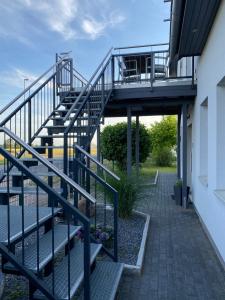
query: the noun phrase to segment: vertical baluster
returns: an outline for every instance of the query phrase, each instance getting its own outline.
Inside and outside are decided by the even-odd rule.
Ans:
[[[37,131],[39,129],[41,124],[40,124],[39,109],[39,93],[38,91],[37,98]]]
[[[41,102],[40,100],[41,104],[40,102],[41,106],[40,104],[41,112],[41,125],[43,123],[42,118],[43,120],[43,106],[42,99],[43,97],[42,92],[42,88],[40,92],[41,94]]]
[[[22,122],[22,107],[20,110],[20,119],[19,117],[20,121],[20,135],[19,136],[21,140],[22,138],[22,126],[21,128]],[[21,144],[20,146],[20,153],[21,151]]]
[[[55,90],[55,80],[56,80],[54,75],[53,80],[53,91],[52,89],[53,93],[53,105],[52,110],[54,110],[56,106]]]
[[[88,222],[86,223],[85,221],[84,226],[84,300],[89,300],[90,298],[90,223]]]
[[[39,241],[40,237],[40,231],[39,233],[40,228],[39,217],[39,188],[37,184],[36,187],[36,222],[37,228],[36,232],[37,246],[37,273],[39,277],[40,273],[40,245]]]
[[[11,150],[12,141],[10,137],[9,140],[9,146],[10,150],[9,148],[10,153],[12,153]],[[11,120],[12,120],[11,118],[9,122],[10,124],[9,128],[11,132],[12,129]]]
[[[10,220],[11,222],[10,217],[10,185],[9,180],[10,182],[9,173],[10,169],[9,168],[9,161],[7,158],[7,200],[8,198],[7,207],[7,240],[9,250],[10,248],[10,240],[11,234],[10,229],[11,225]]]
[[[54,246],[55,242],[54,237],[54,209],[53,200],[51,203],[51,213],[52,217],[51,222],[52,227],[51,225],[52,229],[52,292],[54,296],[55,294],[55,271],[54,262],[55,258],[54,249],[55,247]]]
[[[3,143],[5,150],[7,148],[6,141],[6,135],[4,132],[4,145]],[[6,160],[5,156],[4,159],[4,173],[7,171]]]
[[[24,266],[25,262],[25,248],[24,250],[25,244],[25,240],[24,242],[25,236],[25,219],[24,212],[25,214],[24,203],[24,175],[22,171],[21,180],[21,195],[20,200],[22,207],[22,263]]]
[[[43,88],[43,95],[44,93],[43,98],[43,104],[44,108],[43,115],[45,121],[45,85]]]
[[[33,108],[33,119],[32,117],[33,122],[33,126],[32,129],[33,127],[32,136],[35,132],[36,123],[35,125],[36,121],[36,94],[33,98],[33,106],[32,104]]]
[[[106,227],[106,187],[104,187],[104,230]],[[106,179],[106,174],[103,170],[104,174],[103,172],[104,175],[104,179],[106,183],[107,180]]]
[[[117,263],[118,259],[118,192],[115,192],[114,195],[114,212],[113,210],[114,216],[114,259]]]
[[[70,249],[70,223],[69,219],[70,217],[68,214],[67,219],[67,232],[68,248],[68,256],[67,254],[68,260],[68,299],[70,300],[71,298],[70,294],[71,284],[70,268],[71,264]]]
[[[94,196],[96,200],[96,202],[94,204],[95,213],[94,214],[94,225],[95,231],[96,233],[97,221],[97,203],[96,205],[97,199],[97,182],[95,178],[95,185]]]
[[[15,125],[14,124],[15,128],[15,135],[17,135],[17,114],[15,114],[14,119],[14,123]],[[14,142],[14,155],[16,158],[16,142]]]
[[[27,129],[26,122],[26,108],[27,104],[25,104],[24,107],[24,123],[23,121],[24,125],[23,123],[24,129],[23,127],[24,135],[24,141],[27,142],[26,137],[27,136],[26,133],[26,127]]]
[[[31,111],[31,99],[29,99],[28,104],[28,126],[27,124],[28,128],[28,142],[30,145],[31,141],[32,132],[31,129],[31,118],[32,120]]]

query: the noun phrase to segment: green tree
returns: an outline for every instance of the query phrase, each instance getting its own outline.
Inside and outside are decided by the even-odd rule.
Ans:
[[[177,121],[176,116],[168,116],[163,118],[160,122],[156,122],[152,125],[150,129],[150,133],[152,148],[152,156],[156,163],[162,166],[167,166],[171,165],[173,157],[172,152],[173,149],[175,149],[177,136]]]
[[[122,170],[126,168],[127,150],[127,123],[123,122],[124,123],[119,123],[115,125],[110,125],[104,128],[103,132],[101,134],[101,151],[104,158],[111,161],[115,161],[120,169]],[[146,127],[142,124],[140,124],[140,128],[139,132],[140,136],[140,142],[139,146],[140,150],[140,163],[144,162],[147,158],[150,152],[150,136],[148,131]],[[136,163],[135,162],[135,135],[136,123],[132,121],[132,164]]]

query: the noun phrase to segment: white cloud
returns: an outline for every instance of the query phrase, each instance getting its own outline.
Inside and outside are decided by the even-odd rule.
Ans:
[[[82,22],[82,28],[87,35],[92,39],[95,39],[102,34],[105,28],[105,24],[97,21],[93,19],[87,19]]]
[[[113,0],[44,0],[16,0],[12,1],[4,0],[0,0],[0,19],[3,20],[0,24],[0,36],[4,36],[16,38],[23,43],[29,44],[29,36],[32,40],[32,34],[46,34],[49,30],[58,34],[65,40],[78,39],[95,39],[102,35],[106,34],[108,29],[115,28],[117,25],[125,20],[124,15],[116,9]]]
[[[88,18],[83,20],[82,23],[82,28],[85,33],[92,39],[95,39],[104,34],[105,30],[108,28],[112,28],[114,27],[125,20],[125,17],[117,12],[113,12],[106,18],[104,17],[102,21],[98,21],[91,17]]]
[[[29,71],[17,68],[12,68],[12,69],[8,71],[4,71],[0,72],[0,79],[1,85],[7,85],[8,87],[12,87],[17,88],[22,90],[24,85],[24,80],[25,78],[29,79],[29,83],[31,83],[35,80],[36,80],[38,76],[37,75],[32,73]]]
[[[27,0],[26,6],[32,11],[39,13],[39,17],[41,21],[47,25],[47,28],[60,34],[66,39],[75,38],[76,32],[72,25],[72,22],[76,16],[77,12],[77,0],[57,0],[53,1],[33,0]]]

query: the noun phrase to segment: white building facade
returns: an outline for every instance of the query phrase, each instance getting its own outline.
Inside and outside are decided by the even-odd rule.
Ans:
[[[222,263],[225,267],[225,1],[223,0],[219,5],[210,28],[205,44],[200,54],[195,56],[195,74],[197,81],[197,95],[193,106],[188,106],[187,123],[187,183],[191,188],[191,199],[203,225]],[[177,65],[177,74],[180,76],[189,75],[191,71],[192,59],[188,57],[179,58]],[[180,36],[183,34],[181,30]]]

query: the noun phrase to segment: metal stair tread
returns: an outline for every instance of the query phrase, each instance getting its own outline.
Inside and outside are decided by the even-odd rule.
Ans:
[[[35,185],[34,187],[29,186],[25,186],[23,189],[23,191],[25,194],[34,195],[37,193],[37,189]],[[9,194],[12,195],[17,195],[22,194],[22,188],[20,187],[14,187],[10,186],[9,189]],[[0,187],[0,194],[8,194],[8,190],[7,187]],[[61,193],[62,193],[63,189],[61,188],[53,188],[56,192]],[[42,195],[44,194],[45,196],[46,192],[41,189],[39,189],[38,193]]]
[[[123,269],[123,265],[122,263],[98,261],[94,270],[90,278],[90,299],[93,300],[114,300],[116,295],[117,289],[122,275]],[[83,300],[84,299],[83,294],[79,297],[79,300]]]
[[[43,146],[39,145],[41,146],[32,146],[35,150],[39,148],[42,149],[64,149],[64,146],[49,146],[45,145],[47,146]],[[72,146],[68,146],[68,148],[74,148]]]
[[[30,158],[20,158],[20,161],[25,162],[39,162],[38,158],[32,157],[28,157]],[[53,157],[51,158],[45,157],[45,159],[52,163],[53,162],[58,162],[63,161],[63,157]],[[69,158],[70,161],[72,161],[72,158]]]
[[[47,176],[53,177],[51,176],[56,176],[58,175],[53,172],[46,172],[48,171],[44,172],[38,171],[36,172],[35,170],[35,174],[38,176],[45,176],[49,177]],[[22,173],[18,171],[19,172],[14,171],[10,171],[9,175],[12,176],[22,176]],[[3,175],[7,176],[7,173],[3,173]]]
[[[36,158],[32,157],[29,157],[25,158],[20,158],[20,161],[28,162],[29,161],[40,161]],[[51,162],[52,161],[56,161],[63,160],[63,158],[53,158],[55,157],[51,158],[46,157],[44,158]]]
[[[77,119],[81,120],[91,118],[95,119],[99,117],[97,116],[81,117],[80,118],[79,115]],[[50,120],[63,120],[64,118],[65,117],[61,117],[57,115],[58,116],[52,116]],[[69,120],[72,120],[73,118],[74,117],[70,117]]]
[[[11,223],[10,221],[10,242],[13,242],[18,239],[22,236],[22,206],[18,206],[10,205],[10,209],[9,211]],[[24,232],[26,233],[30,231],[36,227],[36,223],[37,217],[36,219],[37,210],[35,206],[24,206]],[[0,205],[0,242],[7,243],[8,237],[8,230],[7,213],[8,213],[7,209],[7,205]],[[39,207],[39,221],[40,225],[41,225],[52,217],[52,208],[46,207]],[[53,214],[56,215],[63,210],[60,208],[54,208]]]
[[[74,295],[82,282],[84,276],[83,265],[83,242],[77,242],[74,247],[70,252],[70,266],[72,266],[70,269],[70,276],[71,282],[70,287],[70,299]],[[68,298],[68,286],[67,288],[68,280],[68,255],[63,258],[59,265],[55,267],[54,273],[55,283],[55,294],[57,298],[63,300]],[[93,263],[101,248],[101,244],[96,244],[90,243],[91,260],[91,264]],[[52,289],[52,273],[47,277],[43,277],[43,282],[48,286],[51,291]],[[45,297],[40,291],[36,291],[33,296],[34,299],[45,299]]]
[[[55,129],[53,128],[60,129],[65,129],[69,126],[65,125],[45,125],[47,126],[43,126],[43,128],[50,129]],[[88,125],[84,125],[76,126],[77,125],[73,126],[73,128],[80,129],[85,129],[89,127]],[[93,124],[91,125],[89,126],[91,127],[96,126]]]
[[[61,135],[57,134],[55,135],[37,135],[36,138],[64,138],[64,136],[62,133]],[[70,137],[78,137],[78,135],[70,135]]]
[[[53,257],[52,252],[52,232],[54,232],[54,256],[67,244],[67,234],[68,226],[63,224],[56,224],[54,227],[54,231],[50,230],[39,238],[39,270],[43,269],[52,258]],[[37,243],[34,243],[25,248],[24,253],[24,263],[25,267],[35,272],[39,271],[38,270],[37,265]],[[70,241],[74,237],[76,233],[80,228],[80,226],[76,226],[70,225]],[[15,270],[15,267],[10,263],[6,263],[4,266],[4,270]],[[23,259],[22,249],[20,252],[16,254],[16,258],[21,264]]]

